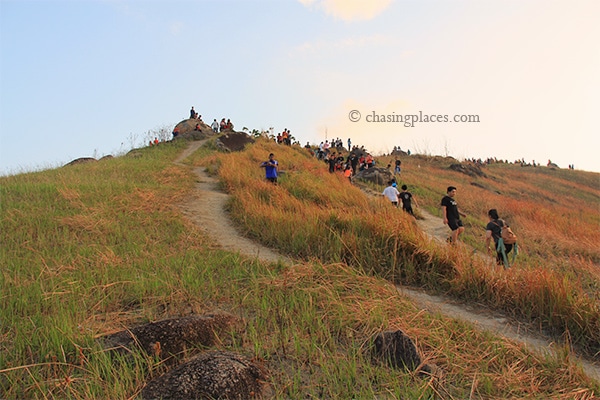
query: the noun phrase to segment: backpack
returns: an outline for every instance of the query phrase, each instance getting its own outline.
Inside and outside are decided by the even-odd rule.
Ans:
[[[502,220],[503,225],[495,224],[501,227],[501,237],[505,245],[506,244],[515,244],[517,241],[517,236],[507,224],[503,221]]]

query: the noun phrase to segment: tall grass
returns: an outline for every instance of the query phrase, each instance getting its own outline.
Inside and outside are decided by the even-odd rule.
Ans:
[[[465,237],[467,243],[481,250],[487,209],[499,207],[523,239],[519,244],[523,254],[518,267],[498,274],[480,257],[475,257],[468,248],[448,249],[435,245],[421,233],[412,218],[392,207],[382,199],[370,198],[338,174],[329,174],[324,164],[317,162],[304,149],[283,147],[262,141],[243,152],[219,156],[219,174],[226,187],[232,194],[231,215],[250,236],[294,256],[306,259],[317,258],[326,262],[343,262],[398,283],[424,286],[451,293],[463,299],[482,301],[526,321],[534,322],[553,332],[569,337],[572,342],[592,356],[600,351],[600,311],[598,307],[598,275],[594,273],[598,251],[595,240],[600,238],[600,232],[593,230],[594,208],[584,203],[576,212],[584,212],[590,216],[591,223],[578,223],[576,217],[560,217],[568,211],[564,206],[521,200],[509,195],[503,197],[495,192],[463,183],[464,190],[458,192],[459,204],[470,215],[465,219],[469,232]],[[431,168],[416,167],[420,178],[428,170],[421,186],[444,188],[454,182],[468,182],[469,176],[451,171],[433,173]],[[264,180],[258,164],[271,152],[277,154],[283,174],[276,186]],[[576,238],[581,238],[576,244],[563,233],[563,223],[571,229],[580,228]],[[534,216],[527,219],[528,210],[557,216],[542,221]],[[426,206],[434,207],[441,195],[422,200]],[[563,266],[572,261],[573,253],[579,257],[577,265]],[[594,190],[584,186],[583,192],[593,197]],[[542,183],[535,181],[532,194],[540,189]],[[539,240],[541,235],[552,239],[552,244]],[[411,175],[403,173],[402,181],[411,181]],[[517,187],[522,184],[511,183],[509,187]],[[517,176],[508,181],[520,182]],[[573,197],[578,192],[571,188]],[[542,194],[551,199],[549,192]]]
[[[265,185],[256,163],[271,146],[261,143],[236,156],[216,154],[203,148],[190,163],[210,165],[211,171],[222,174],[229,168],[244,174],[223,178],[223,186],[236,194],[229,207],[250,234],[292,253],[299,250],[308,261],[289,266],[265,264],[220,250],[209,236],[183,218],[176,204],[190,194],[196,180],[190,168],[172,164],[186,143],[175,142],[136,151],[130,156],[42,172],[1,178],[0,231],[0,398],[70,398],[79,399],[136,398],[146,381],[169,368],[149,355],[135,353],[125,358],[105,351],[96,339],[104,335],[148,321],[222,309],[243,318],[246,327],[218,346],[254,356],[267,370],[274,398],[466,398],[470,396],[493,398],[591,398],[600,388],[571,363],[567,352],[545,357],[461,323],[421,312],[382,277],[436,285],[443,279],[449,290],[462,271],[454,260],[462,254],[456,249],[437,248],[420,235],[412,222],[380,202],[368,199],[341,179],[319,171],[321,167],[295,150],[273,148],[288,173],[279,186]],[[427,362],[437,364],[442,374],[422,379],[372,361],[368,352],[370,336],[383,329],[402,329],[417,342]],[[240,196],[249,198],[249,210],[239,210]],[[305,232],[309,240],[294,237],[294,232]],[[264,210],[275,201],[282,210]],[[370,263],[363,262],[362,253],[368,253]],[[263,212],[264,220],[252,216]]]

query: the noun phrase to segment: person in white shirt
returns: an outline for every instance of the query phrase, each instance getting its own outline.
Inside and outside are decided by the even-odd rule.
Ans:
[[[384,196],[388,198],[395,207],[398,207],[398,204],[399,192],[396,187],[396,182],[392,181],[389,181],[388,184],[389,186],[385,188],[382,194]]]

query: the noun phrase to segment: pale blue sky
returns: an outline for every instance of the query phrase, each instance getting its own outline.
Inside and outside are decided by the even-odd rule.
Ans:
[[[389,152],[396,144],[406,149],[461,158],[494,156],[511,160],[523,158],[545,164],[549,158],[563,168],[572,163],[578,168],[600,172],[599,142],[600,78],[600,1],[384,0],[313,0],[63,1],[0,0],[0,174],[60,166],[78,157],[101,157],[145,144],[147,131],[174,125],[188,116],[192,104],[206,121],[230,117],[237,128],[289,130],[303,145],[337,137],[363,145],[374,153]],[[414,114],[421,111],[427,114],[479,114],[480,123],[416,123],[414,127],[405,127],[400,123],[366,123],[367,114]],[[352,109],[362,113],[359,123],[348,120]]]

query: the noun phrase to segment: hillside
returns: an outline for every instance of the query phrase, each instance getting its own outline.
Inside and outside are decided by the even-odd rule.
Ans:
[[[597,345],[597,308],[598,263],[597,234],[598,175],[567,171],[524,171],[508,165],[493,165],[485,170],[487,177],[475,179],[447,169],[447,160],[413,157],[403,161],[402,181],[408,184],[422,206],[433,214],[447,184],[459,186],[459,206],[468,213],[466,243],[479,249],[488,203],[504,201],[496,206],[519,234],[523,250],[512,270],[494,269],[472,257],[472,251],[434,244],[421,234],[415,222],[383,202],[369,197],[301,150],[259,141],[242,152],[225,154],[207,146],[181,157],[187,143],[180,142],[143,149],[135,156],[2,179],[2,232],[8,232],[0,253],[7,267],[2,276],[2,353],[0,375],[3,398],[48,397],[122,398],[138,394],[149,376],[157,376],[170,368],[151,358],[137,357],[135,364],[117,362],[99,348],[94,339],[116,330],[168,317],[201,314],[221,308],[245,319],[245,329],[217,346],[252,355],[268,372],[273,397],[373,398],[378,397],[504,398],[508,397],[591,398],[599,389],[569,359],[569,349],[543,357],[505,340],[444,317],[424,314],[386,281],[416,285],[512,313],[516,318],[533,320],[549,330],[567,326],[574,345],[592,351]],[[245,235],[295,259],[290,267],[280,263],[266,265],[215,245],[220,241],[188,222],[193,216],[181,211],[181,206],[210,207],[218,200],[191,196],[197,186],[211,181],[231,196],[226,202],[231,217]],[[361,349],[375,331],[400,328],[416,341],[425,360],[440,372],[423,379],[362,359]],[[270,151],[275,152],[285,173],[276,187],[265,182],[258,164]],[[574,225],[592,236],[571,236],[562,230],[563,222],[580,217]],[[192,172],[207,171],[205,182]],[[555,226],[540,217],[554,215]],[[546,291],[540,305],[538,287]],[[521,302],[520,310],[508,300]]]

